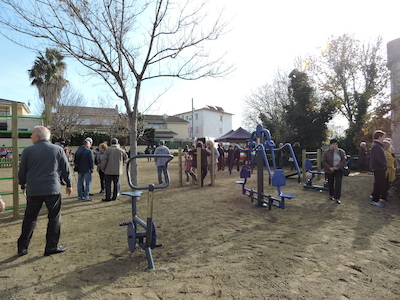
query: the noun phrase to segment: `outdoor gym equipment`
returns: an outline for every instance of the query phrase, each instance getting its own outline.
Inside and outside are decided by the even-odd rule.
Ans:
[[[126,195],[131,197],[132,211],[132,220],[127,222],[119,223],[120,226],[127,226],[127,238],[129,251],[133,253],[138,246],[145,250],[147,260],[149,269],[154,269],[154,263],[151,250],[157,247],[161,247],[162,245],[156,243],[156,227],[153,218],[153,198],[155,189],[162,189],[168,187],[170,183],[169,174],[166,179],[166,183],[163,185],[158,185],[156,186],[152,183],[147,186],[136,186],[131,182],[130,163],[138,158],[146,158],[151,157],[155,158],[160,157],[168,157],[169,159],[166,164],[167,166],[169,161],[173,159],[173,156],[168,154],[143,154],[141,155],[135,155],[129,159],[126,165],[126,170],[128,182],[129,185],[133,190],[129,192],[123,192],[122,195]],[[141,190],[148,190],[147,215],[146,222],[137,216],[137,199],[141,196],[142,192]],[[140,225],[145,231],[141,232],[137,232]]]
[[[243,149],[236,145],[234,148],[247,153],[246,163],[242,168],[239,176],[245,180],[235,182],[242,185],[242,194],[250,197],[252,201],[257,199],[257,205],[259,206],[271,208],[273,206],[284,209],[285,205],[285,199],[290,199],[296,197],[292,194],[286,194],[281,191],[281,187],[286,185],[286,178],[282,170],[283,169],[276,169],[275,152],[280,151],[286,147],[288,148],[298,174],[298,180],[300,183],[300,176],[301,172],[298,165],[292,146],[288,143],[281,147],[275,149],[275,145],[271,138],[270,132],[258,125],[255,131],[251,135],[250,139],[245,149]],[[264,165],[267,169],[272,186],[277,187],[277,197],[264,193]],[[246,188],[247,180],[251,175],[251,170],[250,165],[257,165],[257,190]],[[267,153],[270,153],[272,165],[274,171],[272,176],[271,169],[267,157]],[[259,139],[260,143],[256,144],[255,139]]]
[[[316,175],[325,175],[325,172],[316,171],[312,171],[313,165],[312,167],[312,163],[310,159],[306,159],[305,164],[305,168],[306,172],[310,173],[312,176],[311,178],[307,179],[305,185],[304,183],[304,188],[314,189],[322,191],[323,190],[328,190],[328,182],[325,177],[323,186],[315,185],[313,185],[313,182],[312,182]]]

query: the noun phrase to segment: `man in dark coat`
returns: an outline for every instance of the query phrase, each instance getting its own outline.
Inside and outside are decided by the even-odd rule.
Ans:
[[[46,238],[45,256],[63,252],[67,249],[58,246],[61,224],[60,220],[61,202],[61,187],[59,179],[59,171],[66,184],[66,192],[69,196],[72,191],[70,170],[68,160],[64,151],[61,147],[54,145],[50,142],[50,132],[45,126],[36,126],[32,131],[31,137],[33,145],[23,150],[18,175],[18,179],[24,194],[27,198],[27,203],[22,228],[22,233],[18,240],[18,255],[21,256],[28,254],[28,248],[36,223],[37,218],[44,201],[48,211],[48,224]]]
[[[386,133],[381,130],[376,130],[373,137],[374,139],[373,144],[371,150],[371,169],[374,173],[374,185],[371,204],[378,207],[384,207],[384,203],[381,197],[386,199],[386,194],[385,187],[386,183],[385,178],[385,174],[387,167],[387,162],[382,143],[385,138]]]

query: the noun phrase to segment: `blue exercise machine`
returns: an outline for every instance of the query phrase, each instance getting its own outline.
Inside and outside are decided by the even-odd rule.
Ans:
[[[306,171],[307,172],[311,174],[311,178],[307,179],[305,185],[304,183],[304,188],[314,189],[322,191],[323,190],[328,190],[328,182],[326,178],[325,179],[323,185],[324,186],[314,185],[313,183],[313,179],[314,179],[316,175],[324,175],[325,177],[325,172],[316,171],[312,171],[313,165],[312,167],[312,163],[310,159],[306,159],[305,163],[305,167]]]
[[[136,186],[131,182],[130,163],[138,158],[150,158],[148,157],[156,158],[158,157],[169,158],[165,165],[167,165],[169,161],[173,159],[173,156],[168,154],[143,154],[141,155],[135,155],[129,159],[126,165],[126,172],[129,186],[133,189],[129,192],[123,192],[122,195],[131,196],[132,212],[132,219],[131,221],[119,223],[120,226],[127,226],[127,238],[129,251],[133,253],[138,246],[145,250],[147,260],[149,269],[154,269],[154,263],[151,251],[151,249],[162,246],[161,244],[157,244],[156,239],[157,237],[155,224],[153,220],[153,197],[155,189],[162,189],[168,187],[170,183],[169,176],[167,176],[165,184],[156,186],[152,183],[147,186]],[[141,196],[142,192],[141,190],[148,190],[147,215],[146,222],[137,216],[137,206],[136,208],[137,199]],[[141,232],[137,232],[140,225],[145,231]]]
[[[256,129],[252,134],[246,148],[243,149],[236,145],[235,149],[246,152],[247,154],[247,158],[245,163],[240,172],[240,176],[243,180],[235,182],[242,185],[242,194],[250,197],[252,201],[257,200],[257,205],[259,206],[271,208],[273,206],[283,209],[285,208],[285,199],[291,199],[295,197],[293,194],[289,194],[281,192],[281,187],[286,185],[286,178],[282,169],[276,169],[275,152],[280,151],[284,148],[288,148],[298,174],[298,182],[300,182],[300,176],[301,172],[298,165],[292,146],[288,143],[281,147],[277,148],[271,138],[270,132],[258,125]],[[270,183],[277,188],[277,197],[264,193],[264,165],[267,169]],[[246,187],[247,181],[251,176],[251,167],[257,165],[257,191]],[[271,156],[271,161],[274,172],[272,174],[267,155],[268,152]],[[255,139],[260,140],[260,144],[256,144]]]

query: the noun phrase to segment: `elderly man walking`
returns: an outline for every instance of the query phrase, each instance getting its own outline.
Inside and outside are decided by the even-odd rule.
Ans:
[[[19,183],[24,194],[27,198],[27,203],[22,228],[22,233],[18,240],[18,255],[21,256],[28,254],[28,247],[36,225],[37,218],[44,201],[48,211],[48,222],[44,255],[46,256],[63,252],[67,249],[58,246],[61,224],[60,220],[61,204],[61,187],[59,179],[59,171],[66,184],[66,192],[69,196],[72,191],[70,170],[68,160],[64,151],[61,147],[54,145],[50,142],[50,132],[46,127],[40,126],[36,126],[32,131],[31,137],[33,145],[23,150],[18,175]]]
[[[106,197],[101,201],[115,201],[119,192],[119,178],[122,173],[123,175],[123,165],[128,157],[125,151],[121,149],[116,138],[111,139],[111,146],[107,148],[104,152],[101,163],[100,168],[104,171],[105,191]],[[113,182],[113,194],[111,199],[111,182]]]

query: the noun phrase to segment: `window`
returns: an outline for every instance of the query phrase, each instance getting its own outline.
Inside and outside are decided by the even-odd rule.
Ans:
[[[200,127],[196,126],[195,131],[195,133],[199,133],[199,128]]]
[[[195,120],[198,120],[198,114],[195,114]]]
[[[7,130],[7,124],[5,121],[4,123],[0,123],[0,130]]]
[[[220,120],[222,123],[223,119],[223,116],[221,114],[220,116]]]

